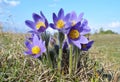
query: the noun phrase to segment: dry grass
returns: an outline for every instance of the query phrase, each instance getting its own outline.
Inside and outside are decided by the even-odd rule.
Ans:
[[[42,82],[46,81],[50,82],[50,79],[52,82],[53,78],[55,79],[59,79],[57,75],[56,77],[56,72],[54,72],[46,66],[41,63],[38,59],[35,59],[30,57],[24,56],[23,51],[24,53],[25,48],[23,42],[24,44],[25,36],[24,34],[2,33],[0,33],[0,69],[0,82],[40,82],[40,79]],[[95,40],[94,46],[90,49],[90,57],[96,60],[99,64],[98,68],[99,67],[103,67],[106,71],[111,73],[114,75],[116,74],[115,78],[116,77],[120,70],[120,35],[93,35],[95,36],[90,36],[91,39]],[[42,78],[46,76],[48,77],[44,78]]]

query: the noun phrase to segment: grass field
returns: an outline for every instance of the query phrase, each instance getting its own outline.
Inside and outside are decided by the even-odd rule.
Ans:
[[[53,72],[48,67],[43,65],[38,59],[35,59],[30,57],[24,56],[23,52],[24,52],[25,49],[24,44],[25,36],[24,34],[20,34],[4,33],[0,33],[0,82],[39,82],[39,81],[42,77],[42,75],[47,73],[49,71]],[[98,62],[101,67],[105,68],[105,70],[109,70],[115,72],[120,71],[120,35],[106,34],[108,35],[94,35],[90,36],[90,39],[94,40],[95,42],[93,46],[89,51],[90,55],[91,58]],[[54,77],[54,73],[53,75],[48,75],[45,79]],[[50,78],[48,82],[51,80]]]
[[[94,35],[90,37],[90,38],[94,40],[95,42],[93,46],[90,51],[90,55],[93,57],[94,57],[100,62],[103,64],[103,67],[108,67],[109,69],[116,70],[120,69],[120,35],[117,35],[113,34],[115,35],[109,34],[105,34],[107,35]]]

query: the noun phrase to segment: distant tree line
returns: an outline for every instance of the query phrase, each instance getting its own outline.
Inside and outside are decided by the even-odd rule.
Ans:
[[[111,30],[105,30],[101,27],[98,32],[95,32],[95,34],[118,34],[118,33]]]
[[[3,27],[1,21],[0,24],[0,33],[3,29]]]

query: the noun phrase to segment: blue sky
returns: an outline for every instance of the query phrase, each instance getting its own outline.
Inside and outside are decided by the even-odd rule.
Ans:
[[[100,28],[103,27],[104,30],[110,29],[116,32],[120,33],[120,9],[119,4],[120,6],[120,0],[0,0],[0,23],[2,23],[4,27],[4,31],[5,30],[20,32],[26,32],[30,29],[24,23],[25,20],[30,19],[28,20],[33,20],[32,17],[32,13],[34,12],[39,14],[39,13],[41,10],[48,19],[50,23],[51,21],[52,23],[52,13],[55,12],[57,13],[61,7],[62,8],[63,8],[66,14],[72,11],[75,11],[77,14],[78,15],[82,12],[84,12],[84,18],[88,20],[89,22],[89,26],[91,27],[92,31],[92,32],[96,31]]]

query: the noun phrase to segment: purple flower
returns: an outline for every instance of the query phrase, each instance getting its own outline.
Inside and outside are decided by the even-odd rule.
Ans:
[[[81,14],[77,17],[76,13],[74,12],[72,12],[70,18],[70,22],[71,20],[72,26],[73,26],[79,22],[81,22],[80,27],[80,29],[83,29],[84,33],[83,31],[83,35],[88,34],[90,31],[90,27],[88,26],[88,22],[85,18],[84,20],[83,17],[84,13],[79,13]]]
[[[92,46],[94,42],[95,41],[89,41],[88,44],[81,44],[82,47],[81,50],[85,51],[89,51],[87,50],[90,49]]]
[[[81,14],[77,17],[76,13],[74,11],[70,13],[71,17],[70,15],[70,20],[72,24],[72,26],[73,26],[79,22],[80,22],[84,19],[82,18],[84,14],[85,13],[79,13]]]
[[[80,49],[81,49],[81,44],[87,44],[88,43],[88,39],[84,36],[83,35],[87,33],[85,32],[89,32],[85,30],[83,25],[83,27],[82,27],[80,22],[79,21],[76,25],[72,26],[68,34],[67,33],[68,40],[70,44],[74,44],[76,46]]]
[[[85,19],[82,21],[81,22],[80,28],[82,31],[81,35],[84,35],[90,33],[91,30],[89,26],[88,25],[88,21]]]
[[[26,41],[25,44],[27,48],[26,52],[25,50],[25,55],[29,55],[35,58],[37,58],[42,55],[42,53],[46,51],[45,45],[45,41],[44,43],[41,39],[38,39],[40,38],[36,35],[33,36],[33,41],[32,42],[30,41]]]
[[[51,23],[50,26],[54,29],[56,29],[64,33],[67,33],[70,26],[71,26],[71,22],[69,20],[70,16],[69,12],[65,17],[64,14],[64,10],[61,8],[58,13],[58,15],[57,17],[55,13],[53,13],[53,22],[55,23]]]
[[[48,22],[46,18],[45,17],[41,11],[40,14],[41,15],[39,15],[35,13],[33,13],[33,16],[32,14],[34,21],[34,22],[30,20],[26,20],[25,23],[25,24],[31,28],[33,30],[29,32],[35,33],[44,32],[48,27]]]

